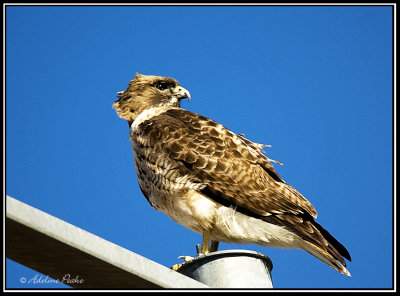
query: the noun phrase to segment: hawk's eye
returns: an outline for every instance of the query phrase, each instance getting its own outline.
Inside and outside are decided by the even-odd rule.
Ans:
[[[158,82],[155,86],[156,88],[160,90],[164,90],[168,88],[169,86],[169,84],[165,82]]]

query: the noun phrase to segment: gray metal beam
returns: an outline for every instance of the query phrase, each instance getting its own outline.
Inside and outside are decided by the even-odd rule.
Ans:
[[[17,200],[7,195],[6,202],[6,257],[24,265],[50,277],[61,281],[66,274],[70,274],[70,280],[77,279],[76,283],[65,283],[73,288],[93,289],[142,289],[181,288],[210,288],[199,282],[148,259],[57,218]]]

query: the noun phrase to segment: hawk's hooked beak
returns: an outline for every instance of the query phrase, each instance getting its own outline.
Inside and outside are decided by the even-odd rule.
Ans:
[[[174,97],[180,100],[181,99],[188,98],[189,102],[191,97],[190,95],[190,92],[184,88],[180,86],[176,86],[172,91]]]

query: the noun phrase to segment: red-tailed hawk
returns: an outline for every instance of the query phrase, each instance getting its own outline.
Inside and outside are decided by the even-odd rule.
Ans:
[[[124,92],[117,93],[119,97],[113,105],[120,117],[128,121],[138,181],[143,194],[154,208],[165,213],[172,219],[190,229],[203,235],[201,252],[206,253],[217,250],[219,242],[257,245],[284,248],[298,248],[308,252],[343,274],[349,275],[344,258],[351,260],[349,252],[331,234],[315,221],[317,213],[312,204],[295,189],[284,181],[273,168],[271,161],[263,152],[263,145],[255,143],[229,130],[222,125],[208,118],[180,108],[180,99],[190,98],[190,94],[175,79],[157,76],[137,74]]]

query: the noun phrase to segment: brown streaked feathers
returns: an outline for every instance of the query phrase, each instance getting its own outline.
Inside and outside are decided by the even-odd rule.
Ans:
[[[248,145],[240,138],[217,123],[203,116],[181,109],[171,109],[160,115],[152,118],[151,122],[141,124],[139,136],[146,136],[149,145],[156,151],[165,151],[169,157],[183,164],[182,173],[190,176],[198,182],[206,185],[211,192],[233,203],[250,210],[260,216],[267,216],[273,214],[291,213],[295,214],[307,212],[315,218],[317,214],[313,206],[299,193],[295,189],[283,182],[273,168],[266,156]]]

